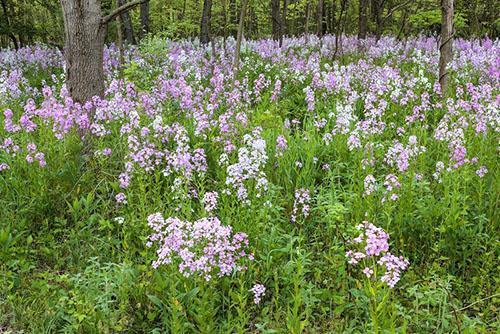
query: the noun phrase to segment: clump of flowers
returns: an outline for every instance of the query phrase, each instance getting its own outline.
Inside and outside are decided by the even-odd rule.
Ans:
[[[215,192],[208,192],[204,194],[203,201],[204,207],[206,211],[211,213],[212,212],[216,209],[217,205],[218,197],[218,193],[214,191]]]
[[[300,214],[304,219],[309,216],[310,206],[310,190],[302,188],[296,191],[291,218],[291,222],[295,224]]]
[[[214,276],[222,277],[231,275],[234,271],[241,271],[246,269],[244,260],[253,260],[253,255],[248,250],[248,239],[246,234],[241,232],[233,233],[231,226],[224,226],[217,217],[211,217],[203,218],[193,222],[185,221],[175,217],[164,218],[160,212],[148,216],[148,224],[154,231],[149,237],[148,246],[157,245],[157,253],[158,257],[152,264],[154,268],[164,265],[174,263],[178,264],[178,269],[186,278],[193,275],[202,277],[208,281]]]
[[[376,181],[375,177],[371,174],[370,174],[366,176],[364,180],[364,196],[368,196],[374,192],[376,187]]]
[[[255,304],[259,304],[261,300],[261,299],[265,294],[266,289],[264,285],[260,284],[254,284],[254,285],[250,290],[254,295],[254,302]]]
[[[286,139],[283,135],[279,135],[276,140],[276,157],[282,157],[284,153],[288,146],[287,140]]]
[[[245,185],[246,181],[253,180],[257,181],[255,187],[258,192],[257,197],[263,191],[267,190],[268,181],[263,170],[268,158],[266,151],[266,141],[261,138],[261,128],[259,127],[253,130],[251,134],[246,134],[244,137],[245,146],[241,147],[238,151],[238,161],[235,163],[228,166],[227,171],[226,185],[235,190],[238,199],[248,204],[248,190]],[[229,188],[225,192],[230,193]]]
[[[399,197],[397,193],[396,192],[401,186],[397,176],[393,174],[388,174],[385,179],[384,184],[384,185],[386,189],[385,193],[382,199],[382,203],[384,203],[385,202],[388,195],[391,201],[396,201]]]
[[[346,253],[349,263],[355,266],[361,263],[364,268],[363,271],[366,277],[375,281],[379,279],[380,281],[385,283],[392,289],[400,279],[401,272],[407,269],[409,265],[409,261],[401,256],[397,257],[389,252],[389,235],[382,229],[366,221],[356,227],[360,232],[359,236],[348,242],[353,245],[353,249],[349,249]]]

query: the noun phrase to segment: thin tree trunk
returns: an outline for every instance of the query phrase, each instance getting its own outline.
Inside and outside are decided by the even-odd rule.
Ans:
[[[237,36],[237,29],[234,28],[237,23],[238,25],[238,16],[237,5],[236,0],[229,0],[230,23],[231,28],[230,30],[232,35],[235,37]]]
[[[342,37],[344,25],[342,21],[347,4],[347,0],[341,0],[341,7],[338,20],[337,23],[337,27],[335,35],[335,45],[334,58],[337,56],[339,51],[342,52]]]
[[[307,1],[306,5],[305,14],[306,19],[305,24],[306,44],[309,40],[309,33],[310,9],[310,1]]]
[[[317,11],[317,36],[321,38],[323,34],[323,0],[318,0]]]
[[[287,14],[288,0],[283,0],[283,10],[281,20],[282,25],[281,28],[280,43],[280,47],[282,46],[283,40],[283,36],[288,34],[287,19]]]
[[[126,40],[128,45],[136,44],[134,33],[131,20],[129,15],[128,12],[125,12],[120,15],[120,19],[122,32],[122,36],[124,36]],[[117,3],[117,7],[119,7],[126,4],[128,0],[118,0]]]
[[[448,85],[449,77],[448,67],[449,63],[451,63],[453,55],[452,54],[453,32],[453,0],[441,0],[441,35],[439,67],[439,81],[443,97],[446,97],[448,89]]]
[[[223,46],[224,52],[225,54],[227,35],[227,12],[226,14],[227,8],[227,0],[222,0],[222,6],[223,24]]]
[[[367,35],[367,0],[359,0],[359,10],[358,31],[358,38],[361,39],[365,39]]]
[[[211,14],[212,10],[212,0],[204,0],[203,4],[203,8],[201,21],[200,28],[200,42],[201,44],[205,44],[209,43],[210,39],[209,35],[210,35]]]
[[[277,41],[281,39],[281,29],[280,8],[280,0],[271,0],[271,5],[272,35],[273,39]]]
[[[117,29],[117,43],[119,51],[119,63],[118,68],[119,78],[123,78],[123,72],[122,72],[125,61],[124,53],[123,32],[124,28],[123,27],[123,17],[124,16],[120,15],[116,18],[118,24]],[[117,8],[123,4],[121,0],[117,0]]]
[[[242,4],[240,16],[239,25],[237,33],[237,37],[236,46],[233,65],[233,75],[232,86],[233,86],[238,72],[240,55],[241,45],[243,37],[243,35],[244,23],[247,9],[248,3],[249,0],[242,0]]]
[[[145,2],[140,5],[140,28],[139,35],[141,39],[145,37],[149,32],[149,2]]]

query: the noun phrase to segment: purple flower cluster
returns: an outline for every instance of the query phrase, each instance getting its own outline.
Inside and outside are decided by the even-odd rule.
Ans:
[[[264,285],[260,284],[254,284],[254,285],[250,290],[254,295],[254,302],[255,304],[259,304],[261,300],[261,299],[265,294],[266,289]]]
[[[276,140],[276,157],[282,157],[284,153],[288,146],[287,140],[286,139],[283,135],[279,135]]]
[[[208,192],[204,194],[203,201],[204,207],[206,212],[211,213],[215,210],[217,206],[218,196],[219,196],[217,192],[215,191],[211,192]]]
[[[175,217],[164,218],[159,212],[148,216],[148,225],[155,231],[149,237],[148,246],[157,245],[157,258],[153,263],[154,268],[174,262],[178,264],[178,271],[187,277],[194,275],[203,277],[207,282],[214,276],[222,277],[230,275],[236,271],[246,270],[245,260],[253,260],[253,254],[248,252],[248,239],[246,234],[239,232],[233,234],[231,226],[223,226],[217,217],[202,218],[194,222],[184,221]]]
[[[380,281],[386,283],[389,287],[393,288],[399,280],[402,271],[406,270],[409,265],[409,261],[401,257],[396,257],[389,252],[389,235],[382,229],[366,221],[356,227],[360,231],[360,235],[348,242],[356,248],[345,251],[349,264],[356,265],[362,262],[364,266],[363,272],[367,278],[377,280],[381,270],[383,271],[383,275],[380,277]]]
[[[293,223],[297,222],[299,216],[304,219],[309,216],[310,208],[310,200],[311,202],[310,191],[307,189],[302,188],[295,191],[294,202],[292,212],[290,220]]]

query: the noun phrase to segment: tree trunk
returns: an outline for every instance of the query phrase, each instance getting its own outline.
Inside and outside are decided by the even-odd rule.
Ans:
[[[139,35],[141,39],[145,37],[149,32],[150,28],[149,27],[149,2],[145,2],[140,5],[140,28]]]
[[[233,86],[237,75],[239,64],[241,45],[243,37],[243,33],[244,25],[245,18],[248,4],[248,0],[242,0],[242,4],[239,23],[237,34],[236,48],[235,51],[233,66],[233,77],[232,84]]]
[[[227,31],[227,3],[226,1],[228,0],[222,0],[222,11],[223,19],[222,17],[223,23],[223,44],[224,54],[225,52],[226,47]]]
[[[453,24],[453,0],[441,0],[441,12],[442,16],[441,21],[441,41],[440,45],[439,74],[439,81],[443,97],[446,97],[448,89],[449,74],[448,71],[448,65],[452,60]]]
[[[317,11],[317,35],[321,38],[323,34],[323,0],[318,0]]]
[[[128,45],[136,44],[134,33],[131,20],[129,15],[128,12],[123,12],[120,16],[122,27],[122,36],[124,36],[126,41]],[[125,5],[126,1],[128,0],[118,0],[117,3],[117,7]]]
[[[106,26],[101,24],[101,9],[99,0],[82,1],[74,0],[61,0],[65,30],[65,50],[64,55],[66,63],[66,73],[67,87],[70,95],[75,102],[84,103],[90,100],[95,96],[103,96],[104,90],[103,53],[106,31]]]
[[[203,5],[203,9],[201,21],[200,32],[200,42],[201,44],[205,44],[209,43],[210,39],[210,30],[211,18],[212,4],[212,0],[204,0]]]
[[[305,11],[306,12],[305,15],[306,19],[305,20],[305,26],[306,42],[308,42],[309,34],[309,30],[310,12],[310,1],[307,1]]]
[[[283,0],[283,10],[281,20],[281,30],[280,43],[280,47],[281,47],[283,40],[283,36],[288,34],[287,19],[287,14],[288,0]]]
[[[66,69],[66,83],[69,94],[75,102],[84,103],[90,100],[95,96],[104,96],[104,88],[103,53],[107,24],[123,12],[130,9],[134,6],[147,1],[148,0],[136,0],[128,3],[116,9],[108,15],[102,18],[101,11],[100,0],[61,0],[64,23],[65,35],[65,44],[64,53]]]
[[[280,0],[271,0],[271,8],[272,30],[272,35],[273,39],[277,41],[281,39],[281,29],[280,8]]]
[[[339,51],[342,52],[342,37],[344,25],[343,21],[344,13],[346,9],[347,5],[347,0],[341,0],[341,6],[338,20],[337,21],[337,28],[335,34],[335,45],[334,58],[336,57]]]
[[[367,0],[359,0],[359,10],[358,31],[358,38],[361,39],[365,39],[367,35]]]
[[[230,23],[230,27],[231,35],[235,37],[237,36],[237,29],[235,29],[235,27],[238,23],[238,19],[237,6],[236,0],[229,0]]]
[[[15,49],[19,49],[19,45],[16,37],[12,31],[12,28],[10,24],[9,15],[7,11],[7,5],[6,0],[2,0],[1,2],[6,24],[7,25],[8,35],[12,41]]]

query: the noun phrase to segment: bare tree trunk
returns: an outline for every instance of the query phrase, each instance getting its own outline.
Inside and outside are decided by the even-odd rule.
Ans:
[[[305,11],[305,18],[306,16],[305,26],[306,42],[308,42],[309,36],[308,37],[309,33],[310,9],[310,1],[307,1]]]
[[[358,38],[361,39],[365,39],[367,34],[367,0],[359,0],[359,10],[358,31]]]
[[[281,29],[280,8],[280,0],[271,0],[271,9],[272,31],[272,36],[274,40],[280,40],[281,38]]]
[[[107,25],[120,14],[147,0],[136,0],[128,3],[116,9],[109,14],[103,17],[101,13],[100,0],[61,0],[63,14],[65,33],[65,42],[64,55],[66,63],[66,82],[69,93],[75,102],[84,103],[90,100],[95,96],[104,96],[104,88],[103,53]]]
[[[242,0],[242,4],[240,16],[239,25],[237,33],[236,49],[235,52],[233,66],[233,76],[232,85],[233,87],[238,71],[239,63],[241,46],[243,35],[244,23],[248,4],[248,0]]]
[[[318,0],[317,11],[317,36],[321,38],[323,34],[323,0]]]
[[[140,28],[139,35],[141,39],[145,37],[149,32],[149,2],[145,2],[140,5]]]
[[[227,0],[222,0],[222,6],[223,24],[223,43],[224,55],[225,53],[227,36],[227,12],[226,14],[227,8]]]
[[[123,32],[124,28],[123,27],[123,17],[124,16],[120,15],[116,18],[118,24],[117,31],[117,43],[119,51],[119,64],[118,66],[119,78],[123,78],[123,68],[125,61],[124,53]],[[118,0],[116,1],[117,9],[122,1]]]
[[[19,49],[19,45],[16,37],[12,31],[11,28],[9,17],[9,15],[7,11],[7,5],[6,0],[2,0],[1,2],[3,11],[4,12],[4,16],[8,31],[8,35],[12,41],[16,50]]]
[[[201,21],[200,32],[200,42],[201,44],[205,44],[209,43],[210,39],[210,30],[211,18],[212,4],[212,0],[204,0],[203,5],[203,9]]]
[[[281,20],[281,28],[280,41],[279,43],[280,47],[282,46],[283,42],[283,36],[288,34],[287,19],[287,14],[288,0],[283,0],[283,10]]]
[[[347,0],[341,0],[341,6],[339,16],[337,23],[337,28],[335,34],[335,45],[334,58],[337,56],[339,51],[342,52],[342,37],[344,25],[342,21],[347,4]]]
[[[126,40],[128,45],[136,44],[134,33],[131,20],[129,15],[128,12],[124,12],[120,15],[120,19],[122,30],[122,36],[124,36]],[[127,2],[127,0],[118,0],[117,3],[117,7],[124,6]]]
[[[236,0],[229,0],[230,23],[231,29],[230,28],[231,34],[231,35],[236,36],[237,36],[237,30],[233,27],[237,24],[238,20],[237,5]]]
[[[443,97],[446,97],[448,89],[449,74],[448,71],[448,64],[451,63],[453,55],[452,54],[453,32],[453,0],[441,0],[441,12],[442,16],[441,21],[441,41],[439,49],[440,50],[439,69],[439,81]]]
[[[65,50],[64,54],[66,62],[66,75],[68,90],[71,96],[76,102],[83,103],[90,100],[95,96],[103,96],[104,92],[103,51],[106,32],[106,26],[101,24],[101,14],[100,2],[96,0],[92,1],[61,0],[65,30]]]

